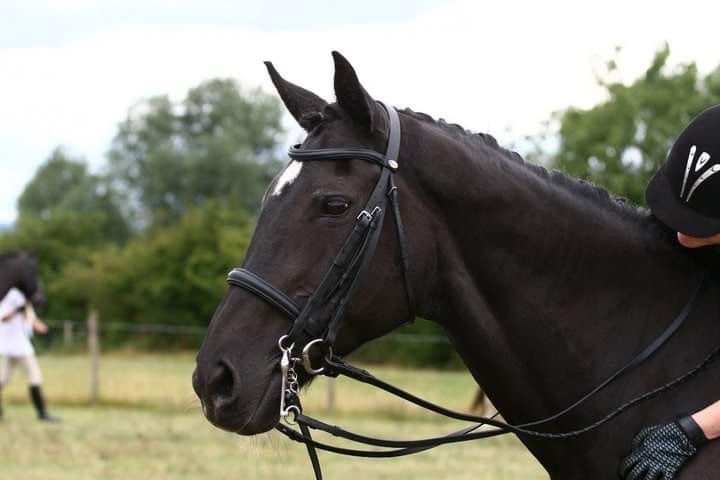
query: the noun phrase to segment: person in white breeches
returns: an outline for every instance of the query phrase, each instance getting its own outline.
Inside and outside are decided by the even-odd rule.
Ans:
[[[43,379],[41,371],[35,355],[34,349],[30,340],[34,331],[43,334],[47,332],[47,326],[37,317],[33,308],[21,291],[12,287],[0,302],[0,401],[2,389],[10,382],[14,369],[20,366],[27,377],[31,400],[36,409],[39,420],[53,422],[59,420],[48,413],[41,387]],[[0,418],[2,418],[2,407],[0,403]]]

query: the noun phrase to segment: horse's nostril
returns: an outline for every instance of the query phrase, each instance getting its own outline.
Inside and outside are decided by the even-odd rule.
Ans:
[[[232,367],[224,361],[220,361],[212,372],[208,381],[208,392],[210,397],[216,408],[225,404],[229,403],[233,400],[236,387],[236,379]]]

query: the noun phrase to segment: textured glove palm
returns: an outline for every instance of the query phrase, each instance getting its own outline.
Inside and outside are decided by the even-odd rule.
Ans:
[[[673,421],[672,423],[645,428],[637,434],[633,440],[633,447],[631,452],[622,462],[620,466],[620,476],[626,480],[669,480],[673,479],[682,466],[697,452],[697,448],[693,445],[684,431]]]

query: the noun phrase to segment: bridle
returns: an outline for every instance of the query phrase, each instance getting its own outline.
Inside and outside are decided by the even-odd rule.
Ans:
[[[405,234],[399,208],[398,189],[393,178],[399,167],[401,127],[397,110],[378,102],[388,115],[388,139],[385,154],[368,149],[347,148],[303,149],[298,145],[289,149],[289,157],[298,162],[323,161],[362,160],[380,167],[380,174],[364,207],[357,217],[353,228],[314,292],[301,308],[290,297],[258,275],[244,268],[233,269],[226,278],[229,284],[244,289],[273,306],[292,322],[289,332],[277,341],[280,352],[281,392],[280,418],[288,424],[278,423],[276,429],[293,440],[305,444],[317,479],[323,479],[316,449],[352,456],[373,457],[396,457],[418,453],[444,444],[461,442],[511,433],[549,439],[570,438],[593,430],[630,408],[688,379],[716,358],[720,352],[720,346],[716,348],[700,363],[687,373],[656,389],[634,398],[593,423],[570,432],[554,433],[530,429],[558,419],[585,402],[620,376],[644,362],[676,332],[691,312],[705,282],[703,276],[687,303],[671,324],[646,348],[599,385],[568,407],[548,417],[519,425],[512,425],[496,420],[497,413],[491,417],[474,416],[441,407],[384,382],[364,370],[356,368],[334,354],[332,349],[353,291],[372,259],[380,238],[386,212],[392,210],[398,240],[401,268],[410,317],[414,314],[414,300],[410,282]],[[299,393],[298,363],[302,365],[306,375],[346,376],[381,389],[425,409],[454,419],[473,422],[471,426],[444,436],[417,440],[385,440],[352,433],[303,414]],[[358,450],[333,446],[313,440],[309,429],[320,430],[345,439],[386,450]],[[496,428],[476,432],[483,424]],[[299,431],[287,425],[299,425]]]
[[[309,349],[322,343],[330,348],[334,344],[349,300],[356,285],[372,258],[380,238],[386,213],[390,208],[393,212],[400,249],[401,265],[408,303],[412,305],[412,293],[408,276],[407,251],[404,231],[398,203],[398,191],[393,177],[399,166],[397,160],[400,147],[400,122],[397,112],[391,108],[385,108],[388,114],[389,133],[386,154],[381,154],[371,149],[302,149],[297,145],[289,149],[289,158],[300,162],[323,161],[336,161],[357,159],[380,166],[380,174],[364,207],[357,216],[353,229],[312,295],[302,309],[283,292],[255,274],[243,268],[234,269],[228,276],[228,283],[245,289],[260,297],[284,313],[292,321],[292,327],[283,341],[300,346],[306,351],[305,356],[309,357]],[[328,306],[332,307],[331,315],[327,315]]]

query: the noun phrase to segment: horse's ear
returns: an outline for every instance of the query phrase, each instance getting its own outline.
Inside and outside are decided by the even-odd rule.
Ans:
[[[355,71],[346,58],[336,51],[332,52],[335,66],[334,87],[337,101],[343,110],[350,115],[354,122],[372,131],[383,128],[384,123],[383,121],[384,117],[380,105],[370,96],[362,86],[359,81]]]
[[[282,78],[271,62],[266,61],[265,64],[272,81],[286,107],[302,128],[309,132],[314,128],[322,117],[320,114],[327,103],[327,102],[315,94]]]

